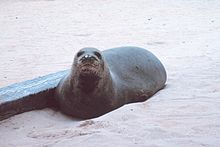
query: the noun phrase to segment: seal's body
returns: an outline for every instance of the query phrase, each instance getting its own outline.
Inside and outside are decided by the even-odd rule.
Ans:
[[[72,67],[69,74],[61,80],[57,88],[56,87],[55,97],[60,108],[65,114],[80,118],[90,118],[97,117],[128,103],[145,101],[156,92],[164,87],[166,80],[166,72],[160,61],[150,52],[144,49],[136,47],[121,47],[119,48],[110,49],[102,52],[94,48],[82,48],[76,55]]]

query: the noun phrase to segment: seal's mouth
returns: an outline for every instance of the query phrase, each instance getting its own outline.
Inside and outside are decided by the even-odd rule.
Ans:
[[[80,71],[80,74],[85,75],[87,75],[90,76],[88,75],[93,76],[98,75],[99,68],[99,64],[89,63],[83,63],[78,66]]]
[[[86,67],[83,67],[81,70],[81,74],[86,75],[90,76],[88,75],[92,76],[93,75],[98,75],[97,69],[96,69],[93,67],[88,67],[90,68]]]
[[[87,56],[83,57],[79,60],[78,65],[79,71],[80,69],[80,74],[87,75],[98,75],[98,71],[100,70],[100,62],[97,58],[93,56],[91,56],[85,57]]]
[[[83,67],[88,68],[97,68],[98,66],[98,64],[90,63],[82,63],[79,65],[81,68],[85,68]]]

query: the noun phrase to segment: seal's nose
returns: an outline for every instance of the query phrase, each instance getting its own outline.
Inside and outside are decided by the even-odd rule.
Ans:
[[[95,57],[89,54],[87,54],[81,58],[81,61],[84,62],[93,62],[98,59],[95,58]]]
[[[87,54],[88,55],[83,56],[86,58],[89,58],[91,56]]]

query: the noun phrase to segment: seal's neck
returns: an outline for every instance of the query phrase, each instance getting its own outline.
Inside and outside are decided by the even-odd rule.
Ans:
[[[70,80],[70,84],[71,84],[73,89],[78,89],[83,93],[87,95],[92,95],[92,93],[96,93],[100,91],[101,93],[105,93],[106,90],[111,89],[112,85],[112,81],[110,73],[108,68],[106,66],[103,72],[97,75],[93,74],[81,74],[80,72],[76,72],[78,70],[72,70],[75,71],[75,72],[71,72],[71,75],[69,76]]]
[[[79,76],[78,80],[77,87],[78,88],[84,93],[88,94],[93,92],[98,86],[100,82],[101,78],[101,77],[93,75],[79,75],[78,78]]]

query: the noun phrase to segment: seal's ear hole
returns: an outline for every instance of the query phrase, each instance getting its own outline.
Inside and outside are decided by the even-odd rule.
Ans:
[[[95,51],[94,54],[100,59],[102,59],[102,57],[100,53]]]
[[[84,51],[80,51],[77,53],[77,57],[79,57],[84,54]]]

